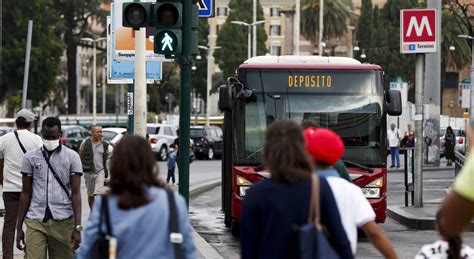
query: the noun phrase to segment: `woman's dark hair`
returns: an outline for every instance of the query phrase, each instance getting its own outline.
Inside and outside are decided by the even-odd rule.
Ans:
[[[439,228],[439,224],[441,217],[441,215],[439,211],[436,215],[436,219],[438,227],[438,231],[439,231],[442,237],[446,239],[449,245],[448,255],[448,259],[460,259],[461,257],[462,239],[460,235],[451,236],[447,236],[443,233],[444,231],[443,230]]]
[[[32,124],[32,122],[28,122],[27,123],[26,118],[22,117],[18,117],[15,121],[15,123],[18,129],[25,129],[29,128]]]
[[[58,118],[54,117],[48,117],[42,121],[42,127],[46,127],[44,126],[51,127],[58,126],[58,128],[61,132],[61,122]]]
[[[311,159],[305,150],[305,140],[299,125],[292,121],[286,120],[282,120],[272,123],[268,129],[265,137],[263,153],[263,161],[267,168],[269,169],[272,179],[277,181],[292,182],[309,179],[313,169]]]
[[[452,126],[448,126],[446,130],[446,133],[452,133],[450,134],[454,133],[451,127]]]
[[[112,194],[116,194],[119,198],[118,204],[119,208],[124,209],[136,208],[149,202],[147,194],[147,186],[165,187],[165,184],[157,179],[153,172],[155,165],[155,159],[149,143],[144,138],[133,135],[124,135],[121,140],[114,149],[113,155],[111,161],[111,166],[110,170],[111,174],[110,186]]]

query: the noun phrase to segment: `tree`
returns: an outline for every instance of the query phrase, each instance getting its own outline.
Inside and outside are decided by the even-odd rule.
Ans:
[[[59,70],[60,58],[63,52],[63,46],[60,39],[62,27],[57,25],[60,21],[60,17],[51,1],[43,0],[36,0],[32,1],[7,1],[3,3],[2,16],[3,23],[1,28],[3,36],[0,52],[2,61],[2,68],[0,72],[1,78],[0,84],[2,88],[0,92],[0,100],[4,100],[11,99],[12,96],[19,96],[22,89],[24,72],[24,68],[28,20],[33,20],[32,44],[30,61],[27,98],[33,100],[33,106],[36,106],[47,97],[48,93],[57,86],[56,81]],[[11,107],[9,108],[21,108],[17,106]]]
[[[356,39],[360,48],[365,50],[365,49],[369,50],[372,46],[373,43],[375,43],[374,38],[375,35],[374,30],[375,19],[374,18],[375,14],[373,8],[371,0],[362,0],[361,13],[359,18],[357,22]]]
[[[67,70],[68,108],[70,114],[74,114],[77,113],[76,108],[77,99],[76,92],[76,65],[77,45],[90,46],[86,44],[80,43],[80,37],[88,37],[95,38],[99,35],[95,35],[90,29],[90,23],[92,18],[103,25],[105,29],[106,13],[101,7],[101,5],[110,1],[92,0],[54,0],[54,6],[59,14],[64,17],[64,24],[61,25],[64,29],[63,39],[66,46]],[[104,36],[105,30],[100,35]]]
[[[324,0],[323,14],[324,26],[323,38],[326,40],[333,37],[339,37],[347,33],[347,22],[350,17],[350,10],[352,5],[350,0]],[[319,28],[319,0],[305,0],[302,2],[301,19],[300,23],[301,25],[301,32],[304,37],[314,43],[318,42]]]
[[[414,85],[415,59],[415,55],[400,54],[399,44],[400,36],[400,9],[411,9],[417,7],[417,0],[388,0],[382,10],[375,8],[372,12],[368,5],[368,1],[364,1],[365,8],[361,9],[361,18],[372,17],[373,21],[371,24],[370,21],[358,22],[356,29],[358,38],[366,53],[368,62],[380,65],[385,70],[385,89],[388,89],[390,81],[399,76],[406,78],[410,85]],[[366,36],[361,36],[362,31],[365,31],[365,26],[369,26],[373,23],[373,33]],[[365,14],[366,10],[373,14]],[[364,38],[370,37],[369,42]]]
[[[253,13],[252,15],[253,4],[253,0],[231,0],[229,3],[230,12],[226,21],[222,26],[217,37],[217,45],[223,48],[214,51],[215,61],[223,72],[223,76],[225,77],[234,75],[235,71],[241,63],[247,59],[247,27],[242,26],[230,23],[233,21],[241,21],[249,24],[253,22]],[[264,55],[267,51],[265,44],[267,37],[266,33],[262,25],[257,25],[257,55]],[[262,7],[258,1],[257,8],[257,20],[262,20],[264,19]]]

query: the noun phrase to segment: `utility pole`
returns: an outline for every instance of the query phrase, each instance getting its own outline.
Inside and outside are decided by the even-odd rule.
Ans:
[[[253,26],[253,43],[252,47],[253,47],[252,57],[258,56],[257,55],[257,27],[255,26]],[[253,0],[253,19],[252,23],[255,24],[257,20],[257,0]]]
[[[180,107],[180,122],[179,151],[180,153],[178,157],[179,175],[179,192],[185,199],[188,205],[189,203],[189,178],[190,134],[190,107],[191,97],[192,53],[192,45],[191,40],[193,36],[192,21],[193,1],[182,1],[183,12],[182,41],[183,42],[182,55],[179,60],[181,68]]]
[[[322,46],[324,27],[323,14],[324,14],[323,10],[324,2],[323,0],[320,0],[319,20],[319,35],[318,46],[319,56],[323,56],[323,44]]]
[[[295,16],[294,21],[295,19],[294,38],[295,49],[294,53],[295,55],[299,55],[300,49],[300,14],[301,10],[300,3],[301,0],[296,0],[295,7]]]
[[[441,38],[436,42],[438,51],[433,53],[428,53],[426,54],[424,92],[424,104],[429,112],[423,120],[432,122],[436,121],[436,123],[426,123],[424,127],[425,132],[424,136],[432,139],[431,147],[435,146],[438,148],[432,148],[428,149],[427,144],[423,142],[425,146],[423,149],[427,151],[425,163],[430,165],[439,166],[440,160],[439,148],[440,148],[439,134],[440,130],[440,107],[441,99],[440,95],[441,91],[441,45]],[[428,0],[427,7],[430,9],[437,9],[438,13],[442,13],[441,8],[441,1],[437,0]],[[435,33],[440,36],[441,20],[441,15],[437,16],[439,26],[435,27],[439,30]]]
[[[134,81],[135,85],[134,104],[134,134],[139,136],[146,137],[146,113],[147,115],[146,106],[147,97],[146,80],[146,61],[145,57],[146,45],[146,28],[141,28],[135,31],[135,77]]]
[[[423,172],[422,170],[423,162],[423,98],[424,56],[424,54],[416,54],[416,63],[415,96],[416,107],[415,116],[415,133],[416,137],[415,150],[415,165],[414,188],[414,194],[415,198],[414,203],[415,207],[423,207]]]
[[[22,108],[26,108],[27,104],[27,93],[28,87],[29,67],[30,62],[31,44],[32,37],[33,21],[29,19],[28,24],[27,41],[25,58],[24,77],[23,82],[22,103]]]

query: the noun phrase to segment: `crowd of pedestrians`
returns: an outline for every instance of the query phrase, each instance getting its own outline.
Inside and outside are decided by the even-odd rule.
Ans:
[[[2,241],[4,259],[12,258],[16,229],[16,246],[25,252],[25,258],[147,258],[196,258],[187,206],[183,197],[169,189],[167,183],[175,183],[174,174],[178,149],[176,142],[170,150],[166,183],[155,176],[156,166],[154,155],[148,142],[142,137],[127,135],[113,148],[102,139],[102,127],[92,126],[92,136],[83,141],[78,154],[60,143],[61,123],[58,118],[48,117],[42,123],[41,138],[30,132],[34,116],[29,110],[22,110],[17,113],[16,130],[0,137],[0,168],[5,208],[5,218]],[[263,149],[263,162],[270,175],[247,190],[241,211],[240,240],[242,258],[355,258],[357,253],[358,229],[362,230],[373,245],[385,258],[397,258],[396,252],[385,233],[375,222],[375,214],[360,188],[352,184],[342,159],[344,152],[343,140],[334,132],[306,121],[302,126],[287,119],[271,122],[266,132]],[[474,152],[469,152],[469,158],[437,215],[437,219],[441,240],[423,247],[415,258],[474,258],[473,250],[462,243],[462,231],[474,215]],[[83,234],[81,199],[81,175],[85,178],[90,215]],[[388,138],[391,147],[400,144],[399,130],[392,125]],[[474,130],[468,128],[469,150],[473,148]],[[404,138],[409,142],[415,134],[409,129]],[[391,166],[399,166],[399,162],[394,155]]]

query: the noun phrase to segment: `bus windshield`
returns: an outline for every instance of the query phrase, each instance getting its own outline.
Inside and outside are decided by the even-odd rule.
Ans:
[[[254,90],[255,98],[250,102],[241,102],[242,108],[240,113],[245,125],[240,134],[245,141],[240,145],[242,150],[237,152],[237,162],[244,163],[261,163],[262,148],[265,131],[268,125],[276,120],[285,119],[293,120],[299,124],[308,120],[322,127],[332,129],[342,137],[345,145],[345,153],[343,159],[356,163],[368,166],[384,166],[387,159],[383,157],[385,145],[383,121],[383,97],[376,94],[381,92],[377,85],[375,75],[367,74],[363,77],[373,77],[364,79],[366,82],[365,87],[351,87],[351,82],[345,80],[346,89],[334,92],[330,91],[323,94],[318,92],[264,91],[261,87],[259,92],[256,85],[260,84],[270,90],[278,90],[280,85],[287,83],[281,81],[269,87],[269,82],[256,79],[247,82],[249,88]],[[361,77],[352,81],[355,84],[363,78]],[[262,72],[260,78],[266,77]]]

